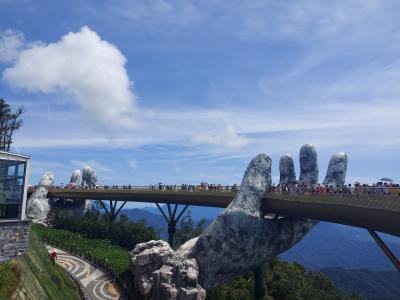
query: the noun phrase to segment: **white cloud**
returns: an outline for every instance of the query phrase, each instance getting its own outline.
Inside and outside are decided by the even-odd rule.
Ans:
[[[25,41],[23,33],[9,29],[6,30],[0,33],[0,63],[7,63],[15,61],[25,44]]]
[[[102,125],[107,128],[114,127],[132,128],[135,124],[135,96],[131,89],[132,85],[125,68],[126,59],[115,46],[101,39],[98,34],[87,27],[83,27],[78,33],[71,32],[61,38],[58,42],[49,44],[37,43],[32,45],[27,49],[20,52],[16,64],[3,72],[3,79],[11,85],[32,92],[52,93],[61,91],[73,96],[73,100],[77,102],[81,108],[83,117]]]
[[[132,159],[130,159],[129,161],[128,159],[128,164],[130,168],[133,168],[131,169],[136,170],[138,167],[138,162],[136,160]]]
[[[231,148],[239,148],[244,146],[249,143],[249,139],[237,133],[233,125],[228,125],[225,132],[219,133],[210,132],[204,133],[199,133],[193,136],[192,141],[197,144],[202,144],[216,146],[221,146]]]

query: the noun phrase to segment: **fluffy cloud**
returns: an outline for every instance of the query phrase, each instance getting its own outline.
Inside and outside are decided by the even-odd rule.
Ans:
[[[49,44],[37,43],[20,52],[16,64],[3,72],[3,79],[11,85],[32,92],[52,93],[61,91],[73,96],[74,100],[80,105],[83,116],[106,127],[119,127],[130,128],[134,127],[135,101],[135,96],[131,89],[132,85],[125,68],[126,59],[115,46],[101,39],[98,34],[87,27],[83,27],[78,33],[69,33],[61,38],[58,42]]]
[[[19,53],[24,46],[25,42],[23,34],[21,32],[8,29],[0,33],[0,63],[6,63],[11,62],[17,59]]]
[[[233,125],[228,125],[225,132],[219,133],[202,133],[196,134],[193,138],[193,142],[197,144],[203,144],[207,145],[220,146],[232,148],[239,148],[244,146],[248,144],[250,140],[245,137],[238,134]]]

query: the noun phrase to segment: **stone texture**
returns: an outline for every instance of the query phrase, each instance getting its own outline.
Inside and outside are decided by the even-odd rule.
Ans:
[[[347,169],[347,155],[343,152],[339,152],[332,156],[332,157],[329,163],[328,170],[326,177],[324,181],[324,184],[329,185],[337,185],[342,186],[343,184],[344,186]]]
[[[280,180],[279,184],[282,185],[289,185],[293,184],[296,180],[295,169],[293,161],[293,159],[290,154],[284,154],[280,159],[279,164],[280,176]]]
[[[71,174],[71,178],[69,184],[70,187],[74,186],[78,186],[81,179],[81,171],[79,170],[74,170],[72,176]]]
[[[150,283],[153,295],[159,295],[168,296],[163,291],[168,288],[170,298],[178,292],[178,297],[187,297],[192,300],[192,291],[186,291],[187,287],[180,287],[179,276],[175,276],[175,270],[180,270],[177,274],[186,274],[186,285],[197,275],[198,284],[205,289],[210,289],[252,270],[263,262],[268,261],[293,246],[303,238],[319,221],[293,217],[286,217],[278,219],[265,219],[260,214],[260,207],[263,194],[271,184],[271,159],[266,155],[260,154],[251,161],[245,173],[240,187],[235,197],[228,207],[221,213],[199,237],[189,240],[174,253],[169,247],[164,264],[160,266],[161,260],[157,260],[157,271],[152,271],[152,275],[144,269],[140,271],[133,269],[134,276],[140,275],[136,282],[146,282],[147,293]],[[311,145],[304,145],[300,152],[301,179],[307,184],[317,183],[318,178],[318,166],[315,148]],[[329,167],[327,174],[345,174],[346,163],[332,163]],[[189,261],[198,265],[198,273],[190,271],[185,273],[179,266]],[[285,178],[293,178],[294,167],[285,165]],[[135,250],[131,253],[132,261],[137,260],[141,251]],[[340,176],[327,175],[339,183]],[[146,245],[146,251],[151,253],[152,244]],[[197,297],[201,294],[201,290],[197,288]],[[291,164],[289,158],[284,164]],[[144,276],[147,280],[141,280]],[[160,279],[164,277],[164,282]]]
[[[30,223],[25,221],[19,222],[0,222],[0,264],[7,262],[9,260],[16,258],[27,250],[29,233],[30,229]]]
[[[88,166],[85,166],[82,171],[82,183],[80,183],[84,186],[94,187],[98,185],[98,179],[97,175],[92,167]],[[92,202],[94,201],[87,199],[89,200],[85,200],[84,203],[85,207],[84,208],[84,213],[92,207]]]
[[[47,198],[48,188],[53,184],[54,180],[54,174],[50,172],[46,172],[43,176],[38,185],[38,186],[27,201],[26,213],[27,217],[31,219],[37,223],[45,223],[49,212],[50,212],[50,208],[49,199]]]
[[[139,244],[130,252],[131,260],[131,269],[134,275],[135,281],[135,287],[139,290],[142,295],[151,297],[151,299],[161,300],[166,299],[175,299],[179,300],[190,299],[198,300],[205,299],[206,293],[204,289],[199,285],[197,280],[199,272],[197,264],[195,259],[188,259],[186,260],[176,259],[174,253],[169,244],[164,241],[153,241]]]
[[[301,147],[300,152],[300,181],[308,185],[316,184],[318,181],[318,174],[319,172],[317,158],[317,154],[316,150],[314,146],[310,144],[306,144]]]
[[[89,166],[85,166],[82,171],[82,185],[92,186],[92,187],[97,185],[97,176],[93,168]]]

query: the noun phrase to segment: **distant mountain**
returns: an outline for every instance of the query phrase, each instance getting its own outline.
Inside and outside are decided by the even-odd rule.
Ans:
[[[198,222],[201,218],[205,218],[208,220],[212,220],[224,209],[220,208],[210,207],[195,206],[191,206],[186,210],[189,211],[190,209],[191,216],[194,221]],[[161,216],[161,213],[157,207],[145,207],[141,209]],[[162,209],[166,212],[168,212],[167,205],[161,205]],[[177,212],[178,214],[184,207],[184,205],[179,205]],[[170,206],[173,210],[174,206],[174,205]]]
[[[339,268],[328,268],[320,270],[320,271],[329,277],[334,283],[336,287],[347,293],[354,293],[361,296],[366,299],[374,300],[378,299],[393,300],[398,300],[400,297],[400,273],[396,271],[388,272],[375,272],[363,269],[359,270],[347,270]]]
[[[151,227],[156,230],[154,231],[159,231],[159,228],[163,230],[163,238],[167,231],[166,228],[166,223],[164,219],[161,215],[154,214],[148,211],[140,209],[135,208],[133,209],[125,209],[120,213],[126,215],[129,219],[130,220],[134,222],[139,222],[143,221],[144,223],[150,227]]]
[[[394,267],[375,242],[371,238],[366,230],[355,228],[350,228],[347,226],[321,222],[317,227],[312,230],[301,242],[281,255],[282,258],[288,261],[297,261],[307,268],[312,269],[332,268],[339,267],[345,269],[366,269],[374,271],[394,271]],[[400,256],[400,245],[398,242],[399,238],[394,237],[390,237],[391,242],[385,242],[396,255]]]
[[[167,237],[167,224],[164,218],[158,209],[159,208],[148,207],[141,209],[136,208],[134,209],[126,209],[122,210],[121,214],[125,214],[131,221],[135,222],[139,222],[143,221],[145,224],[154,229],[158,232],[160,231],[161,238],[166,239]],[[192,218],[195,223],[199,222],[203,215],[201,210],[195,210],[193,214],[189,207],[183,216],[184,216],[190,211]],[[212,210],[207,210],[207,209],[203,211],[206,212],[211,216],[215,215],[215,212]],[[168,210],[166,205],[162,207],[168,216]],[[179,206],[177,212],[177,216],[181,210],[185,206]],[[207,227],[212,220],[207,219],[206,225]],[[179,228],[179,221],[177,225]]]

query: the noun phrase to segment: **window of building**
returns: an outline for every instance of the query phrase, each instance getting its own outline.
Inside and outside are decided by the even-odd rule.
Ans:
[[[17,219],[21,217],[21,210],[23,199],[24,178],[26,166],[26,162],[10,160],[0,160],[0,219]]]

